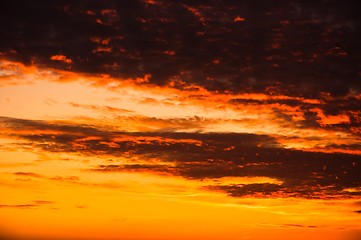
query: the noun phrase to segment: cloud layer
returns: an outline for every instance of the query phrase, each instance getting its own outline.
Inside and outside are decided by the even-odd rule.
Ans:
[[[75,125],[9,118],[1,118],[1,126],[7,128],[6,137],[28,140],[22,145],[49,152],[65,152],[89,156],[101,156],[114,158],[111,164],[106,163],[92,167],[87,170],[103,172],[145,172],[177,176],[200,181],[207,179],[220,179],[226,177],[267,177],[271,179],[276,179],[281,183],[273,183],[233,184],[205,186],[209,190],[223,191],[234,197],[256,196],[261,197],[296,197],[324,199],[341,198],[350,198],[360,196],[361,179],[359,174],[361,165],[361,156],[349,154],[333,153],[307,152],[283,148],[276,139],[265,135],[226,133],[143,132],[121,132],[98,129],[92,126]],[[33,173],[28,173],[33,177],[38,177]]]
[[[14,1],[3,1],[1,8],[1,28],[2,36],[0,49],[4,56],[29,64],[34,63],[54,68],[86,73],[101,73],[123,78],[144,78],[143,84],[171,85],[181,89],[187,86],[198,85],[212,91],[243,92],[266,92],[270,94],[280,94],[310,97],[330,96],[337,97],[360,94],[360,23],[354,1],[323,1],[319,2],[287,1],[213,1],[142,1],[120,2],[111,0],[91,2],[65,0],[30,3]]]

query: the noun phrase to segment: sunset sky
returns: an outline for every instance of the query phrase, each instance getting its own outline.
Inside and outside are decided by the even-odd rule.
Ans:
[[[4,0],[0,4],[0,239],[9,240],[297,240],[305,239],[361,240],[361,32],[360,3],[356,0],[274,0],[178,0],[63,0],[31,1]]]

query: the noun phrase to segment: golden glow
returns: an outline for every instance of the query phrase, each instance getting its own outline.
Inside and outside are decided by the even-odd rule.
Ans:
[[[212,148],[200,139],[170,137],[167,133],[234,133],[263,134],[273,138],[278,143],[264,143],[268,148],[275,144],[283,149],[293,149],[314,152],[341,152],[361,155],[361,151],[355,148],[345,149],[343,145],[358,145],[359,137],[354,133],[326,127],[350,122],[350,117],[343,113],[333,116],[325,114],[318,106],[323,100],[278,95],[218,93],[209,91],[199,86],[184,86],[180,89],[175,87],[183,83],[172,81],[161,87],[150,84],[150,75],[135,79],[118,79],[105,75],[89,75],[51,69],[34,65],[26,66],[21,63],[3,60],[0,64],[0,116],[18,119],[38,120],[42,123],[65,126],[46,129],[29,124],[28,128],[0,124],[0,238],[9,236],[23,239],[183,239],[289,239],[322,239],[345,240],[345,236],[356,236],[361,214],[355,213],[355,200],[338,198],[331,201],[300,198],[279,198],[277,194],[261,198],[252,197],[238,198],[232,197],[221,191],[212,191],[210,187],[261,185],[281,186],[285,181],[276,177],[253,176],[247,177],[233,176],[230,168],[230,176],[196,178],[180,174],[180,163],[187,164],[197,162],[201,168],[205,161],[214,161],[217,157]],[[178,161],[173,149],[175,145],[204,150],[214,154],[214,159],[188,159],[184,162]],[[138,145],[155,151],[155,144],[168,150],[158,156],[137,154],[133,151],[117,153],[117,149],[122,145]],[[317,118],[313,123],[321,126],[299,127],[300,122],[308,120],[300,106],[281,103],[290,100],[315,105],[312,109]],[[36,144],[32,138],[45,136],[54,139],[60,138],[71,150],[63,151],[59,142],[43,139]],[[53,55],[50,60],[71,64],[73,60],[63,55]],[[142,164],[172,169],[172,171],[141,169]],[[202,23],[206,21],[197,9],[188,8]],[[234,156],[241,172],[244,166],[240,154]],[[237,147],[225,144],[221,149],[225,152],[233,152]],[[89,132],[77,132],[70,127],[86,126]],[[100,166],[113,166],[117,171],[95,170]],[[340,192],[359,193],[361,189],[349,187]],[[94,51],[99,54],[110,51],[108,47],[100,47]],[[94,38],[94,42],[107,45],[110,40]],[[261,173],[264,166],[264,162],[253,162]],[[114,155],[104,151],[100,146],[115,150]],[[163,53],[170,56],[176,55],[175,51],[168,50]],[[155,132],[161,132],[162,136],[150,135]],[[238,16],[234,21],[245,21]],[[258,143],[257,148],[263,147],[263,143]],[[148,135],[136,135],[145,131]],[[89,150],[93,141],[95,148]],[[149,5],[157,1],[147,1]]]
[[[217,239],[221,236],[227,238],[241,235],[253,239],[263,239],[265,233],[271,239],[278,239],[285,234],[296,234],[293,239],[304,239],[296,233],[302,232],[302,237],[326,236],[330,239],[344,240],[345,232],[336,229],[353,227],[360,217],[351,213],[353,201],[337,200],[331,205],[322,200],[306,201],[299,199],[231,199],[221,193],[204,191],[201,187],[209,184],[232,183],[250,183],[273,182],[270,178],[225,178],[214,181],[195,181],[174,177],[160,176],[144,173],[102,173],[80,170],[87,167],[90,160],[95,164],[106,160],[99,158],[63,154],[47,155],[48,160],[44,160],[44,153],[20,152],[1,152],[1,159],[20,159],[19,165],[2,165],[0,175],[2,198],[2,204],[0,208],[2,233],[20,237],[24,236],[44,238],[81,239],[117,239],[123,236],[130,238],[151,239],[156,235],[160,239]],[[138,231],[140,225],[143,231]]]

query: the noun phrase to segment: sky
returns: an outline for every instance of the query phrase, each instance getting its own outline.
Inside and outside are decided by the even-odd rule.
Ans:
[[[0,239],[11,240],[216,240],[263,239],[278,240],[295,239],[360,240],[361,236],[361,21],[359,14],[360,2],[355,0],[288,1],[284,0],[201,0],[197,1],[135,0],[124,1],[108,0],[62,0],[33,1],[4,0],[0,4]]]

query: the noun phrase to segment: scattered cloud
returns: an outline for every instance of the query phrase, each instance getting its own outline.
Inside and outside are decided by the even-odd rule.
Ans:
[[[50,57],[50,60],[56,61],[60,61],[65,63],[70,64],[73,62],[72,60],[63,55],[54,55]]]
[[[0,207],[5,213],[25,209],[58,209],[53,191],[79,191],[79,200],[88,198],[90,188],[107,192],[90,201],[75,201],[70,206],[75,212],[75,222],[85,226],[81,209],[101,209],[110,196],[119,206],[119,195],[123,203],[134,204],[125,213],[129,226],[152,219],[162,201],[168,200],[163,210],[176,206],[186,210],[200,205],[184,204],[183,200],[217,202],[221,214],[214,207],[215,216],[227,216],[229,203],[243,208],[242,215],[253,207],[258,208],[254,215],[257,223],[249,222],[250,229],[298,231],[306,230],[342,234],[358,240],[361,233],[353,222],[361,212],[361,148],[360,13],[354,2],[330,0],[320,1],[182,1],[148,0],[117,1],[113,0],[93,1],[73,0],[51,1],[25,1],[14,0],[0,2],[0,115],[0,147],[7,162],[0,164],[5,188],[14,187],[7,199],[16,199],[24,188],[32,187],[26,198],[30,202],[1,202]],[[25,215],[16,226],[8,226],[14,233],[25,234],[55,232],[51,228],[18,230]],[[145,201],[153,206],[143,214],[132,209]],[[116,211],[103,211],[103,218],[113,222]],[[263,224],[258,221],[260,215],[267,221],[275,214],[283,214],[276,220]],[[231,226],[226,221],[219,225],[222,233]],[[100,237],[109,237],[116,232],[99,231]],[[300,218],[305,207],[313,218]],[[258,237],[249,235],[248,229],[243,231],[245,238]],[[178,212],[174,212],[175,217],[166,219],[179,221]],[[51,213],[35,217],[42,221]],[[43,191],[46,187],[56,187],[51,191]],[[296,205],[287,203],[290,199],[297,201]],[[146,196],[138,196],[148,190]]]

